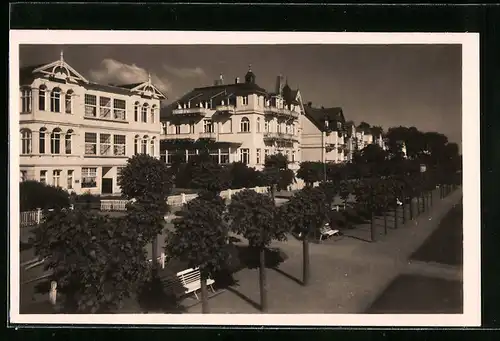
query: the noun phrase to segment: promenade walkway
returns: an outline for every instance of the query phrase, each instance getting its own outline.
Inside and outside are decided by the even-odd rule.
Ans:
[[[411,256],[437,228],[440,221],[455,204],[459,203],[463,190],[459,189],[440,201],[437,190],[433,193],[434,203],[433,207],[412,221],[407,221],[405,225],[400,224],[398,229],[389,229],[388,234],[383,236],[378,226],[377,241],[373,243],[365,242],[358,239],[346,237],[339,240],[330,240],[320,244],[310,243],[311,280],[307,288],[301,285],[302,263],[302,243],[291,236],[287,242],[274,242],[272,247],[279,248],[287,254],[288,259],[277,268],[267,270],[268,305],[268,313],[363,313],[395,278],[403,274],[415,274],[440,278],[458,280],[462,279],[461,268],[409,260]],[[209,300],[210,313],[259,313],[259,294],[258,269],[245,269],[233,275],[237,283]],[[201,305],[188,307],[188,313],[201,313]]]

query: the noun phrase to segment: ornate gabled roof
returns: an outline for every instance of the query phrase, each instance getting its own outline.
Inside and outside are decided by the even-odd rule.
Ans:
[[[343,127],[345,123],[342,107],[322,108],[315,108],[308,104],[304,106],[304,111],[305,115],[320,131],[324,131],[328,130],[328,127],[334,127],[330,130],[337,130],[336,122],[341,122]],[[328,126],[327,128],[326,122],[328,122]]]
[[[34,74],[40,73],[52,77],[60,79],[68,80],[76,82],[80,82],[89,83],[89,81],[79,73],[72,67],[64,61],[64,57],[63,52],[60,53],[60,59],[51,63],[39,66],[33,69],[32,72]]]
[[[146,82],[129,84],[118,86],[120,87],[129,89],[133,92],[137,92],[141,95],[148,97],[152,97],[162,99],[166,99],[166,96],[156,87],[152,84],[151,80],[151,76],[152,75],[148,74],[148,79]]]

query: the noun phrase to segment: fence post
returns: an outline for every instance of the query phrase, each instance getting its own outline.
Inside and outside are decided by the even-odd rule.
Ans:
[[[42,212],[41,208],[37,208],[37,214],[36,223],[39,224],[40,224],[41,218],[41,212]]]
[[[56,281],[52,281],[51,283],[51,287],[49,291],[49,299],[52,305],[54,305],[56,304],[57,296],[57,283]]]
[[[165,259],[166,257],[164,252],[161,252],[160,259],[161,268],[164,269],[165,267]]]

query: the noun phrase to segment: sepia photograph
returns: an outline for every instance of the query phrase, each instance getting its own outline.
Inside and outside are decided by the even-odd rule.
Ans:
[[[478,34],[358,34],[296,33],[125,32],[11,31],[10,74],[10,317],[12,323],[287,325],[478,325],[480,320],[479,124]]]

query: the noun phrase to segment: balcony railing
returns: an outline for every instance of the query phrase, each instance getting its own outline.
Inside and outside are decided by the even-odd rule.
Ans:
[[[199,138],[202,139],[208,139],[215,140],[217,137],[217,133],[213,132],[202,132],[200,133],[199,134]]]
[[[235,106],[231,105],[220,105],[216,107],[216,111],[225,113],[229,113],[231,114],[235,113]]]
[[[182,133],[178,134],[163,134],[161,135],[161,139],[169,140],[186,139],[195,139],[195,138],[194,134],[186,133]]]
[[[203,115],[203,116],[210,112],[210,109],[201,107],[195,107],[193,108],[188,108],[178,109],[174,109],[172,112],[173,115]]]
[[[281,140],[298,141],[298,136],[296,135],[291,134],[287,133],[267,132],[265,132],[264,135],[264,139],[271,140]]]
[[[297,118],[299,117],[299,113],[296,112],[285,108],[269,107],[265,107],[264,112],[269,115],[284,116],[290,117]]]

